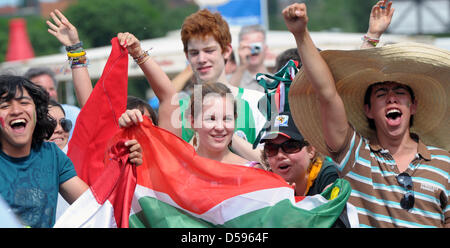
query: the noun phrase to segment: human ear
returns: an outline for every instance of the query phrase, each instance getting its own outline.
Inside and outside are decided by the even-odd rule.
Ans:
[[[373,119],[373,116],[370,110],[370,108],[368,104],[364,104],[364,111],[367,118]]]
[[[309,145],[308,147],[307,145],[308,150],[308,154],[310,157],[310,159],[313,159],[314,158],[316,154],[316,150],[314,146]]]
[[[225,60],[228,60],[229,59],[232,52],[233,51],[232,48],[231,44],[228,44],[225,48],[223,52],[223,56]]]
[[[412,115],[416,114],[417,108],[417,99],[415,99],[413,103],[410,105],[410,109],[411,115]]]

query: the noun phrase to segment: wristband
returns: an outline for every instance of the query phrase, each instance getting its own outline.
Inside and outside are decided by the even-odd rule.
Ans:
[[[369,36],[365,35],[362,38],[363,41],[366,41],[375,47],[378,44],[380,40],[375,38],[370,38]]]
[[[75,53],[68,52],[67,54],[69,58],[75,58],[80,57],[86,55],[86,52],[84,51]]]
[[[67,52],[73,51],[82,47],[83,46],[83,42],[81,40],[80,42],[70,46],[66,46],[65,48]]]

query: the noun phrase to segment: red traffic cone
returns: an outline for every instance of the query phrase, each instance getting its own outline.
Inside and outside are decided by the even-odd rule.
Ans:
[[[6,57],[6,61],[11,61],[28,59],[34,57],[34,52],[29,39],[26,28],[26,23],[25,19],[21,18],[10,19],[9,26],[9,36],[8,47]]]

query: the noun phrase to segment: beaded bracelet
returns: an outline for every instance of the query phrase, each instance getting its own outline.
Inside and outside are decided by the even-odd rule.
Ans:
[[[86,52],[84,51],[80,51],[82,52],[71,53],[73,52],[68,52],[67,54],[69,58],[75,58],[83,56],[87,55],[86,54]]]
[[[71,64],[71,69],[83,67],[87,67],[88,65],[88,59],[86,59],[86,62],[82,63]]]
[[[146,62],[150,57],[148,54],[148,52],[146,56],[145,56],[137,62],[136,61],[137,65],[140,65]]]
[[[135,58],[133,56],[134,61],[139,65],[145,62],[148,59],[144,59],[148,57],[149,57],[149,51],[153,48],[151,48],[147,50],[142,53],[142,54]]]
[[[83,67],[87,67],[88,63],[88,60],[86,56],[86,53],[83,48],[81,48],[81,47],[74,51],[73,49],[72,51],[67,53],[68,57],[69,63],[72,69],[74,68]]]
[[[362,41],[366,41],[367,42],[375,47],[379,42],[380,40],[376,38],[370,38],[369,36],[365,35],[362,37]]]

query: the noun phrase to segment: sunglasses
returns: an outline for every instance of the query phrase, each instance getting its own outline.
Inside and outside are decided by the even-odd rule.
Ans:
[[[72,128],[72,124],[71,120],[65,118],[61,118],[59,121],[59,123],[64,131],[69,133]]]
[[[404,209],[410,210],[409,209],[413,208],[415,200],[414,196],[414,192],[412,191],[413,187],[413,183],[412,178],[409,174],[405,173],[400,174],[396,176],[398,182],[402,187],[406,189],[406,192],[400,202],[400,206]]]
[[[292,154],[301,151],[301,149],[305,146],[306,146],[305,142],[302,142],[294,140],[288,140],[280,144],[270,143],[271,142],[266,142],[264,146],[264,151],[267,156],[270,157],[277,155],[281,146],[282,151],[288,154]]]

